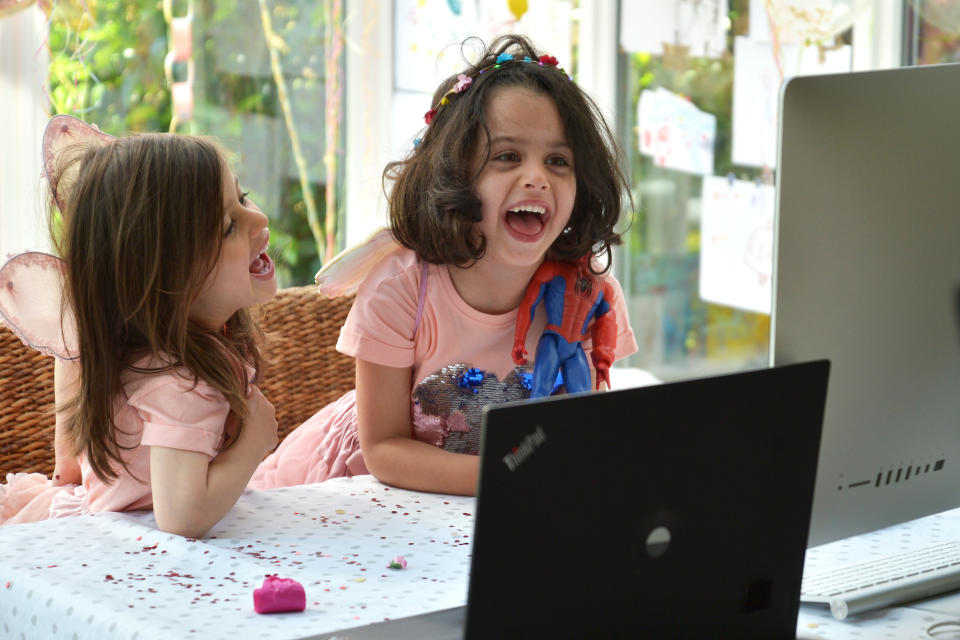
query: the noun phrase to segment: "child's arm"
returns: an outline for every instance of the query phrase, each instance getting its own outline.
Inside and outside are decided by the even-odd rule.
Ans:
[[[54,443],[55,465],[52,481],[52,485],[80,484],[82,480],[80,467],[78,459],[72,452],[73,448],[66,433],[66,422],[68,415],[61,407],[75,398],[77,391],[77,386],[79,375],[79,365],[75,362],[56,359],[54,368],[55,404],[56,410]]]
[[[154,514],[158,529],[192,538],[201,537],[230,510],[243,491],[257,466],[268,452],[277,445],[277,424],[273,406],[255,386],[248,402],[250,414],[245,421],[238,440],[218,454],[212,461],[203,453],[152,445],[150,454],[151,480]]]
[[[476,492],[478,468],[478,456],[449,452],[413,438],[410,411],[411,368],[388,367],[357,359],[356,405],[360,444],[367,469],[381,482],[407,489],[473,496]]]

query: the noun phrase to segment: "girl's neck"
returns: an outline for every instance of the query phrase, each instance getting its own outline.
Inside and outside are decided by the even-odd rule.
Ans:
[[[452,282],[458,294],[469,306],[483,313],[494,315],[513,311],[519,307],[530,281],[539,265],[528,267],[508,267],[488,264],[481,260],[466,268],[453,265],[447,267]]]

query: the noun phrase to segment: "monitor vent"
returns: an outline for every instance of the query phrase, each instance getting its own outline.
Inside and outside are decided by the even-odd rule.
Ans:
[[[945,465],[945,458],[940,458],[929,462],[913,463],[906,465],[886,467],[879,470],[874,477],[870,479],[864,478],[844,484],[839,484],[836,489],[839,491],[869,487],[882,488],[921,479],[928,474],[942,470]]]

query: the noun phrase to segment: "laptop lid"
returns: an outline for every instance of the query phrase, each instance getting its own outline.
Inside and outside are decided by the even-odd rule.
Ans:
[[[829,367],[828,360],[604,393],[564,396],[492,406],[485,412],[465,637],[601,636],[794,638]]]

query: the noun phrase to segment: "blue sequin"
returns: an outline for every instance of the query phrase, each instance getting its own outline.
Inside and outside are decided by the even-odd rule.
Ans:
[[[526,390],[530,391],[532,388],[533,373],[523,373],[519,375],[520,383]]]
[[[457,383],[460,388],[471,390],[476,395],[479,391],[478,387],[482,385],[485,377],[485,372],[477,368],[469,368],[459,376]]]
[[[496,63],[501,63],[515,59],[513,55],[508,53],[502,53],[497,56]]]

